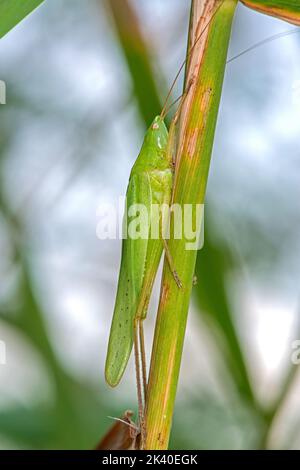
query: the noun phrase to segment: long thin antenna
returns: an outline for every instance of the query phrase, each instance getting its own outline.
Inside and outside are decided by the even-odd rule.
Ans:
[[[283,37],[298,33],[300,33],[300,28],[294,28],[294,29],[279,33],[278,33],[258,42],[243,51],[232,57],[227,61],[227,65],[228,64],[236,59],[253,50],[264,45],[280,38]]]
[[[161,114],[162,117],[164,117],[170,109],[177,101],[179,98],[167,108],[167,104],[168,102],[177,80],[183,68],[196,45],[206,30],[209,26],[214,17],[224,2],[224,0],[222,1],[212,16],[209,22],[205,26],[201,32],[188,53],[186,58],[180,67],[173,81],[166,98]],[[285,31],[268,37],[258,42],[234,56],[227,60],[226,64],[228,64],[248,53],[260,47],[283,37],[295,34],[300,33],[300,28],[293,28],[295,29]]]
[[[226,65],[241,57],[247,53],[266,44],[274,41],[283,37],[289,36],[293,34],[300,33],[300,28],[293,28],[295,29],[285,31],[268,37],[258,42],[234,56],[227,60]],[[182,98],[183,94],[182,94],[176,98],[167,108],[165,103],[161,116],[164,117],[168,114],[171,108]],[[175,82],[182,68],[179,72],[178,72],[174,81]],[[169,93],[167,99],[170,97],[170,91]],[[201,35],[204,32],[202,31]],[[184,63],[182,66],[183,67]]]
[[[175,99],[167,108],[166,106],[163,114],[161,114],[161,116],[164,120],[165,117],[170,111],[174,105],[180,101],[180,100],[184,95],[184,93],[183,93]]]
[[[186,58],[182,64],[181,65],[173,81],[166,98],[165,101],[161,114],[162,118],[165,114],[165,109],[167,105],[169,99],[177,80],[187,61],[194,49],[196,45],[201,38],[204,33],[211,23],[217,13],[222,6],[225,0],[222,0],[218,7],[216,9],[212,16],[203,29],[188,52]]]

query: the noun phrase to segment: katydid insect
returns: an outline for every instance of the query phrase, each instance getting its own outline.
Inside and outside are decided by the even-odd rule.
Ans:
[[[163,248],[162,240],[151,240],[133,239],[129,238],[123,240],[122,255],[118,288],[105,369],[106,379],[111,386],[115,386],[119,383],[128,362],[134,340],[133,327],[135,321],[144,319],[151,289],[161,256]],[[172,172],[172,163],[167,152],[168,140],[168,132],[162,118],[158,116],[154,120],[147,132],[139,155],[131,171],[126,197],[128,207],[137,204],[143,204],[151,214],[151,204],[170,204],[173,177]]]
[[[168,251],[167,242],[161,237],[153,240],[150,236],[146,239],[139,238],[135,239],[128,238],[123,240],[121,265],[115,306],[110,335],[105,370],[106,381],[112,386],[116,386],[119,382],[126,367],[134,344],[139,406],[139,420],[142,427],[143,412],[142,407],[143,398],[141,384],[142,382],[145,396],[147,384],[143,327],[143,321],[146,317],[151,292],[162,254],[164,248],[177,285],[181,286]],[[132,169],[126,195],[127,207],[139,204],[143,204],[151,218],[153,204],[170,204],[173,181],[173,175],[172,152],[170,148],[172,141],[168,139],[168,132],[162,117],[157,116],[146,133],[140,153]],[[150,235],[151,221],[147,229]],[[162,219],[158,225],[162,230]],[[141,367],[139,362],[141,349]]]

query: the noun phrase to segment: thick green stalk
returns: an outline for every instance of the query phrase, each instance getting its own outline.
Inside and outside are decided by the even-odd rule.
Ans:
[[[192,5],[193,16],[190,26],[190,36],[193,42],[206,27],[205,32],[195,46],[189,59],[189,66],[186,75],[186,86],[189,90],[181,115],[179,142],[180,152],[176,171],[174,193],[174,203],[182,204],[200,204],[204,203],[209,168],[223,79],[231,26],[237,0],[193,0]],[[160,303],[158,311],[152,355],[147,396],[146,417],[147,438],[146,449],[166,449],[168,444],[181,360],[188,311],[197,252],[186,250],[186,239],[176,240],[171,238],[169,246],[178,273],[184,287],[179,290],[166,263],[164,267]],[[209,27],[205,26],[210,22]]]

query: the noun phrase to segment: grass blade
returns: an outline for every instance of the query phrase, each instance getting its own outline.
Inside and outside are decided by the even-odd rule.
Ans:
[[[6,34],[13,28],[45,0],[0,0],[0,38]]]

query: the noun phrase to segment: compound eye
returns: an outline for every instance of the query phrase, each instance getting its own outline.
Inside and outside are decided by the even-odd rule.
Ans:
[[[155,122],[152,126],[152,129],[156,130],[159,129],[159,125],[156,123]]]

